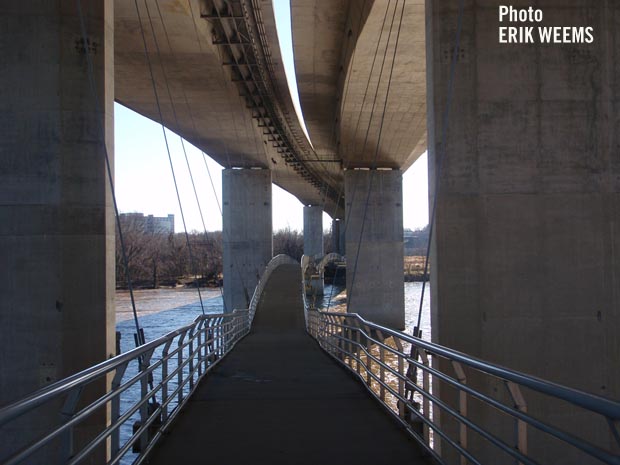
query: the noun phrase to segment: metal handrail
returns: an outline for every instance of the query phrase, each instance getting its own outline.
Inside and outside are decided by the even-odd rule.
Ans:
[[[63,416],[53,428],[19,449],[11,451],[7,457],[0,457],[0,462],[6,465],[22,463],[38,451],[51,447],[50,454],[61,454],[62,463],[78,463],[99,448],[110,445],[111,453],[108,464],[116,464],[134,448],[140,449],[131,463],[141,463],[154,444],[178,413],[198,385],[198,381],[220,361],[250,329],[249,310],[237,310],[231,313],[200,315],[193,323],[174,330],[155,340],[50,385],[10,405],[0,408],[0,427],[9,427],[27,414],[36,414],[39,408],[61,402]],[[74,450],[73,431],[81,422],[110,406],[111,421],[100,428]],[[106,391],[87,405],[76,408],[86,385],[113,375],[112,386],[106,381]],[[121,441],[119,432],[122,427],[136,429],[129,438]],[[121,413],[121,395],[130,405]],[[128,369],[136,365],[135,374],[128,376]],[[154,402],[156,395],[161,395],[161,404]],[[141,394],[130,393],[140,388]]]
[[[581,437],[549,424],[527,413],[527,401],[520,388],[526,388],[548,398],[561,400],[607,419],[611,434],[620,446],[617,424],[620,420],[620,403],[616,401],[551,382],[475,358],[463,353],[373,323],[354,313],[325,312],[310,307],[304,297],[307,332],[315,338],[323,349],[357,376],[369,390],[426,450],[432,456],[440,463],[449,463],[441,442],[446,444],[461,457],[461,462],[482,463],[475,456],[472,448],[468,447],[468,433],[473,432],[490,447],[514,459],[517,463],[537,465],[539,458],[528,455],[528,428],[556,439],[600,463],[620,465],[620,456]],[[515,430],[514,443],[509,443],[487,428],[476,423],[475,418],[467,414],[468,398],[475,399],[514,422]],[[509,393],[511,403],[507,404],[467,383],[473,373],[503,381]],[[456,389],[457,393],[453,405],[432,391],[433,381],[440,381]],[[447,432],[436,419],[436,412],[445,412],[459,427]],[[435,363],[440,359],[448,363]],[[446,367],[451,367],[452,372],[447,372]]]

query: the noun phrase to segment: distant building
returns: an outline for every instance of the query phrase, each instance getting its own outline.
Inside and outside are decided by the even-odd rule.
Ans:
[[[147,234],[174,234],[174,215],[170,214],[165,217],[155,217],[151,215],[146,216],[142,213],[123,213],[119,215],[121,226],[122,228],[142,231]]]

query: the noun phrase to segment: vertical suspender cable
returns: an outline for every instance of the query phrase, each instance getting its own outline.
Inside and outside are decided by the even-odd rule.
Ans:
[[[134,322],[136,330],[136,344],[141,345],[145,343],[144,334],[140,327],[138,319],[134,293],[124,238],[121,226],[110,159],[105,138],[105,131],[100,118],[97,118],[99,131],[103,139],[102,145],[104,152],[106,169],[111,191],[119,240],[120,244],[130,297]],[[87,45],[87,38],[86,27],[81,4],[81,0],[76,0],[80,25],[87,64],[91,95],[95,105],[95,112],[98,114],[102,113],[94,77],[94,68],[90,54]]]

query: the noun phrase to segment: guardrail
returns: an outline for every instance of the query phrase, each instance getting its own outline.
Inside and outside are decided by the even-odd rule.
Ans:
[[[584,439],[585,431],[571,432],[542,420],[529,413],[524,392],[531,396],[543,396],[547,402],[565,401],[571,408],[585,411],[606,421],[609,427],[609,434],[620,451],[618,424],[620,417],[620,403],[598,396],[566,387],[482,361],[459,352],[369,322],[356,314],[325,312],[308,307],[305,298],[307,330],[318,342],[324,350],[358,377],[369,390],[407,430],[435,460],[442,464],[453,463],[469,464],[496,463],[511,463],[535,465],[543,462],[528,447],[528,435],[536,436],[538,452],[540,445],[571,448],[578,457],[574,463],[595,463],[620,464],[620,455]],[[468,410],[476,409],[479,413],[482,408],[488,408],[514,426],[512,437],[508,439],[497,431],[476,423],[477,415],[468,415]],[[495,386],[505,384],[507,403],[499,393],[484,392],[476,387],[484,384],[485,379]],[[443,398],[437,395],[433,386],[439,384],[452,392]],[[486,460],[476,456],[477,452],[485,456]],[[558,464],[557,459],[547,463]]]
[[[14,451],[7,457],[0,457],[0,462],[5,465],[31,462],[31,457],[43,457],[42,463],[59,463],[76,464],[82,462],[115,464],[129,456],[129,463],[140,464],[192,394],[201,378],[219,362],[250,329],[248,310],[229,313],[200,316],[192,323],[144,345],[110,359],[40,390],[20,401],[0,409],[0,427],[15,425],[28,415],[37,415],[40,410],[47,407],[56,412],[59,419],[56,425],[40,437]],[[83,391],[99,381],[107,386],[104,394],[85,402]],[[102,425],[98,430],[89,432],[87,439],[79,428],[86,423],[95,421]],[[102,412],[109,410],[109,421],[101,420]],[[76,428],[80,436],[80,441],[73,441]]]

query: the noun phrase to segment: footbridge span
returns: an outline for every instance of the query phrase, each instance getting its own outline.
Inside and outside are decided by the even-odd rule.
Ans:
[[[70,0],[23,2],[6,0],[0,4],[0,102],[3,118],[0,141],[0,296],[1,373],[0,386],[1,461],[11,463],[87,463],[117,463],[136,445],[135,461],[145,461],[163,434],[182,422],[181,409],[217,392],[208,386],[231,371],[244,371],[239,358],[267,335],[278,336],[270,324],[280,320],[282,335],[295,332],[301,359],[325,362],[325,352],[383,405],[387,418],[412,437],[426,458],[446,463],[618,463],[618,435],[620,287],[620,162],[617,137],[620,32],[614,26],[620,6],[612,0],[564,2],[539,0],[546,25],[593,27],[593,43],[503,44],[498,40],[498,6],[492,2],[460,0],[291,0],[292,33],[299,95],[310,139],[303,134],[287,86],[271,0]],[[115,100],[175,131],[223,165],[224,314],[201,319],[157,341],[140,341],[136,350],[116,356],[114,337],[114,248],[122,233],[115,222],[113,105]],[[336,314],[301,305],[288,280],[294,265],[274,273],[272,240],[271,183],[281,185],[304,203],[306,255],[322,259],[322,212],[330,213],[337,251],[347,258],[348,314]],[[427,149],[430,160],[432,343],[404,334],[402,173]],[[137,412],[141,421],[130,441],[123,442],[117,432]],[[123,411],[121,399],[132,383],[140,387],[139,403]],[[354,390],[331,366],[326,383]],[[368,434],[343,414],[352,441]],[[248,391],[279,396],[276,382]],[[134,379],[123,378],[129,364],[135,366]],[[384,444],[401,443],[400,430]],[[298,327],[301,315],[312,342]],[[375,405],[364,421],[375,423]],[[279,405],[282,421],[293,418]]]

